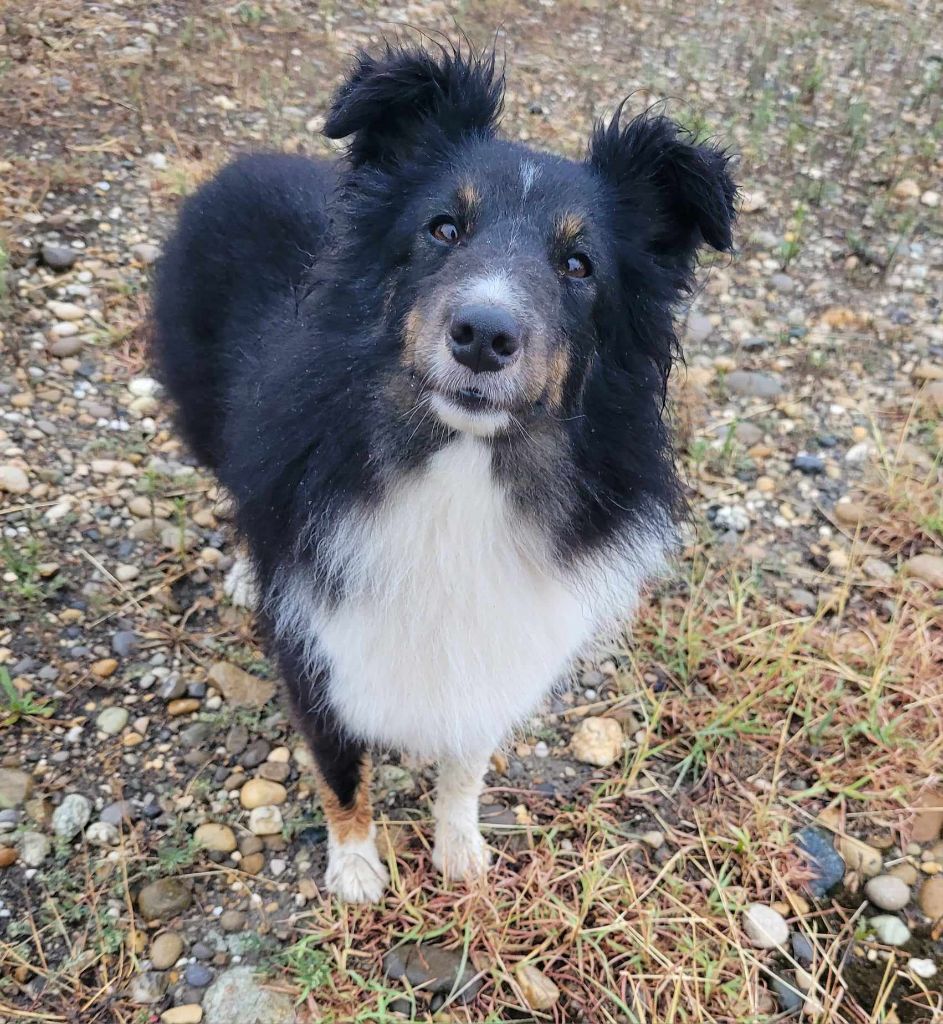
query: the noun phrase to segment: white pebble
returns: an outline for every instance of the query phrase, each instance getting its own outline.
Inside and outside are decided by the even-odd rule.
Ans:
[[[762,949],[771,949],[781,947],[787,942],[789,935],[789,928],[784,918],[775,910],[763,904],[753,903],[748,906],[745,912],[743,925],[745,933],[754,947]]]
[[[908,962],[907,966],[910,971],[917,976],[923,979],[928,979],[934,977],[938,969],[936,964],[931,959],[911,958]]]
[[[907,943],[911,937],[911,932],[904,922],[892,914],[886,914],[870,918],[870,924],[878,938],[883,944],[891,946],[901,946]]]
[[[896,911],[902,909],[910,902],[911,894],[909,886],[901,879],[891,875],[883,874],[869,880],[864,889],[866,897],[878,908],[888,911]]]

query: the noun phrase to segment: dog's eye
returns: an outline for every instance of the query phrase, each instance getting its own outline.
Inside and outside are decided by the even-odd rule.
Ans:
[[[455,245],[460,239],[460,231],[458,227],[454,222],[447,218],[437,218],[430,225],[430,232],[436,240],[449,245]]]
[[[592,269],[589,259],[583,254],[579,253],[575,253],[568,256],[564,262],[563,271],[568,277],[579,278],[585,278],[591,275]]]

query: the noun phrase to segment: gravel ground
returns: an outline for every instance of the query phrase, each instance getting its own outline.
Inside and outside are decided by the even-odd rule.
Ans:
[[[943,632],[939,605],[943,587],[943,215],[943,17],[926,3],[755,6],[523,2],[329,4],[12,1],[0,13],[0,721],[0,1018],[18,1021],[265,1023],[415,1019],[698,1022],[804,1019],[894,1024],[943,1019]],[[386,34],[458,27],[480,44],[496,36],[508,59],[507,133],[576,156],[593,120],[629,92],[633,111],[660,100],[692,130],[725,140],[739,155],[744,194],[735,258],[709,261],[684,319],[688,368],[674,381],[672,411],[693,513],[688,546],[673,578],[652,594],[632,637],[576,672],[573,687],[495,757],[482,810],[498,860],[488,885],[454,892],[440,888],[427,856],[432,777],[426,765],[383,761],[376,798],[395,879],[384,906],[360,911],[332,904],[322,888],[325,835],[304,748],[288,727],[249,615],[228,601],[222,584],[235,552],[226,500],[177,439],[145,355],[150,274],[180,197],[236,152],[254,147],[330,153],[318,132],[330,93],[355,48]]]

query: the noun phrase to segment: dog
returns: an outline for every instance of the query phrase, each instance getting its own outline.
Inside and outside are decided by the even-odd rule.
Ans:
[[[664,412],[667,377],[679,352],[672,312],[691,284],[699,247],[730,251],[736,193],[725,150],[697,142],[668,118],[648,112],[628,121],[621,110],[594,128],[584,161],[566,159],[498,138],[505,79],[492,54],[388,44],[375,56],[363,51],[332,103],[322,132],[348,144],[337,162],[280,154],[242,155],[187,200],[158,269],[154,304],[156,362],[188,444],[233,496],[237,529],[249,549],[260,622],[285,682],[293,716],[311,746],[328,830],[327,888],[344,901],[380,900],[390,876],[378,853],[370,797],[370,749],[395,749],[439,762],[432,862],[451,881],[484,873],[491,859],[478,827],[479,797],[490,756],[602,635],[631,617],[645,581],[661,571],[674,546],[681,498]]]

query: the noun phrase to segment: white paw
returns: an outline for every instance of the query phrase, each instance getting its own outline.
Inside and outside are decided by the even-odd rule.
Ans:
[[[491,861],[490,852],[478,828],[463,828],[439,822],[436,828],[435,841],[432,853],[433,865],[449,880],[469,880],[479,877],[485,873]]]
[[[369,839],[339,844],[330,850],[325,880],[328,889],[342,901],[357,903],[373,903],[380,900],[389,881],[389,872],[380,859],[375,844],[375,839],[372,834]]]
[[[224,579],[223,588],[234,607],[253,609],[257,606],[258,596],[252,566],[249,560],[242,556],[238,556]]]

